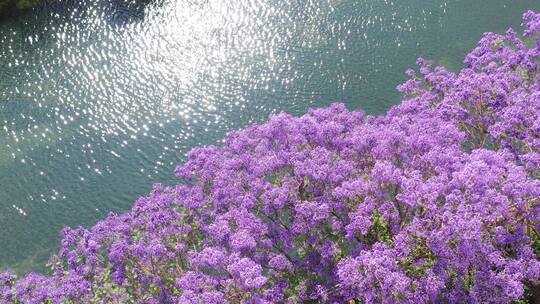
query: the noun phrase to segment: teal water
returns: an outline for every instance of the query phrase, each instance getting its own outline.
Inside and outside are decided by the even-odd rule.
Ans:
[[[380,114],[401,99],[394,87],[406,79],[404,72],[420,56],[431,59],[454,70],[459,70],[463,58],[485,31],[503,32],[509,27],[519,29],[522,13],[528,9],[540,10],[540,2],[536,0],[455,0],[449,1],[321,0],[315,1],[185,0],[132,1],[126,0],[48,0],[38,9],[23,17],[0,20],[0,224],[0,269],[11,268],[19,272],[42,270],[48,256],[58,248],[59,231],[64,225],[89,227],[108,213],[126,211],[138,196],[149,192],[153,182],[174,183],[173,169],[193,146],[219,143],[228,130],[239,129],[255,122],[262,122],[271,114],[283,111],[300,116],[308,107],[321,107],[337,101],[346,103],[349,108]]]

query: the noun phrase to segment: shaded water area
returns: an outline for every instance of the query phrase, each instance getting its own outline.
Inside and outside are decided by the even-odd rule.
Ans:
[[[42,271],[48,256],[58,248],[59,231],[64,225],[89,227],[108,213],[128,210],[137,197],[149,192],[153,182],[175,183],[173,169],[193,146],[219,143],[227,131],[265,121],[270,114],[284,111],[298,116],[311,107],[322,107],[334,102],[344,102],[352,109],[361,109],[379,115],[401,99],[394,87],[406,79],[404,72],[420,56],[432,59],[454,70],[459,70],[463,58],[485,31],[504,32],[509,26],[519,30],[522,13],[528,9],[540,10],[538,0],[445,1],[323,0],[312,1],[196,0],[159,0],[155,1],[103,0],[82,1],[48,0],[38,9],[22,17],[0,20],[0,224],[0,269],[11,268],[19,272]]]

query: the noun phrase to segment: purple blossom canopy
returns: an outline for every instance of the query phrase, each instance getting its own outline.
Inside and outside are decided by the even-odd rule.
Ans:
[[[369,116],[360,111],[349,111],[340,103],[325,109],[314,109],[299,118],[284,114],[272,116],[268,123],[229,133],[223,146],[194,148],[185,163],[175,169],[180,184],[168,187],[156,183],[152,194],[138,199],[129,213],[111,215],[91,228],[64,228],[60,252],[51,258],[52,276],[30,274],[18,280],[12,273],[0,273],[0,302],[7,303],[299,303],[304,302],[355,303],[523,303],[540,299],[540,73],[540,15],[530,11],[524,14],[524,39],[511,30],[502,35],[487,32],[465,60],[463,69],[457,74],[419,58],[417,71],[408,70],[409,80],[397,88],[406,97],[383,116]]]

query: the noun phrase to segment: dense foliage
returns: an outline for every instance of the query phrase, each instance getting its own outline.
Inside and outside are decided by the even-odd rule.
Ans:
[[[172,188],[157,184],[149,196],[138,199],[130,213],[112,215],[90,229],[64,229],[61,251],[51,259],[52,276],[32,274],[18,280],[9,272],[0,276],[0,298],[3,302],[26,303],[277,303],[323,302],[408,303],[448,302],[453,303],[503,303],[534,300],[538,295],[540,272],[540,90],[540,15],[529,11],[524,15],[525,41],[510,29],[505,35],[486,33],[477,46],[466,58],[464,67],[457,75],[419,58],[419,71],[407,70],[410,80],[397,88],[407,96],[401,104],[390,109],[385,116],[366,116],[360,111],[349,111],[341,104],[309,112],[300,118],[282,114],[272,117],[268,123],[229,133],[223,147],[196,148],[189,153],[187,162],[175,170],[180,183]]]

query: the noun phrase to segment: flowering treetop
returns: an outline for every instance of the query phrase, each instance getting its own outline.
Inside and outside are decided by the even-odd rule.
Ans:
[[[152,193],[137,200],[130,212],[111,216],[90,228],[64,229],[61,249],[51,260],[52,276],[32,274],[18,280],[10,273],[0,274],[0,301],[19,303],[284,303],[316,302],[415,303],[445,302],[504,303],[530,300],[540,296],[540,89],[540,14],[524,13],[524,40],[511,30],[502,35],[487,32],[465,60],[463,69],[457,75],[422,59],[418,59],[418,71],[408,70],[409,80],[397,88],[406,98],[383,116],[368,116],[360,111],[349,111],[341,104],[314,110],[298,118],[283,114],[271,117],[268,123],[229,133],[223,147],[194,148],[185,163],[176,169],[179,185],[168,187],[156,184]]]

